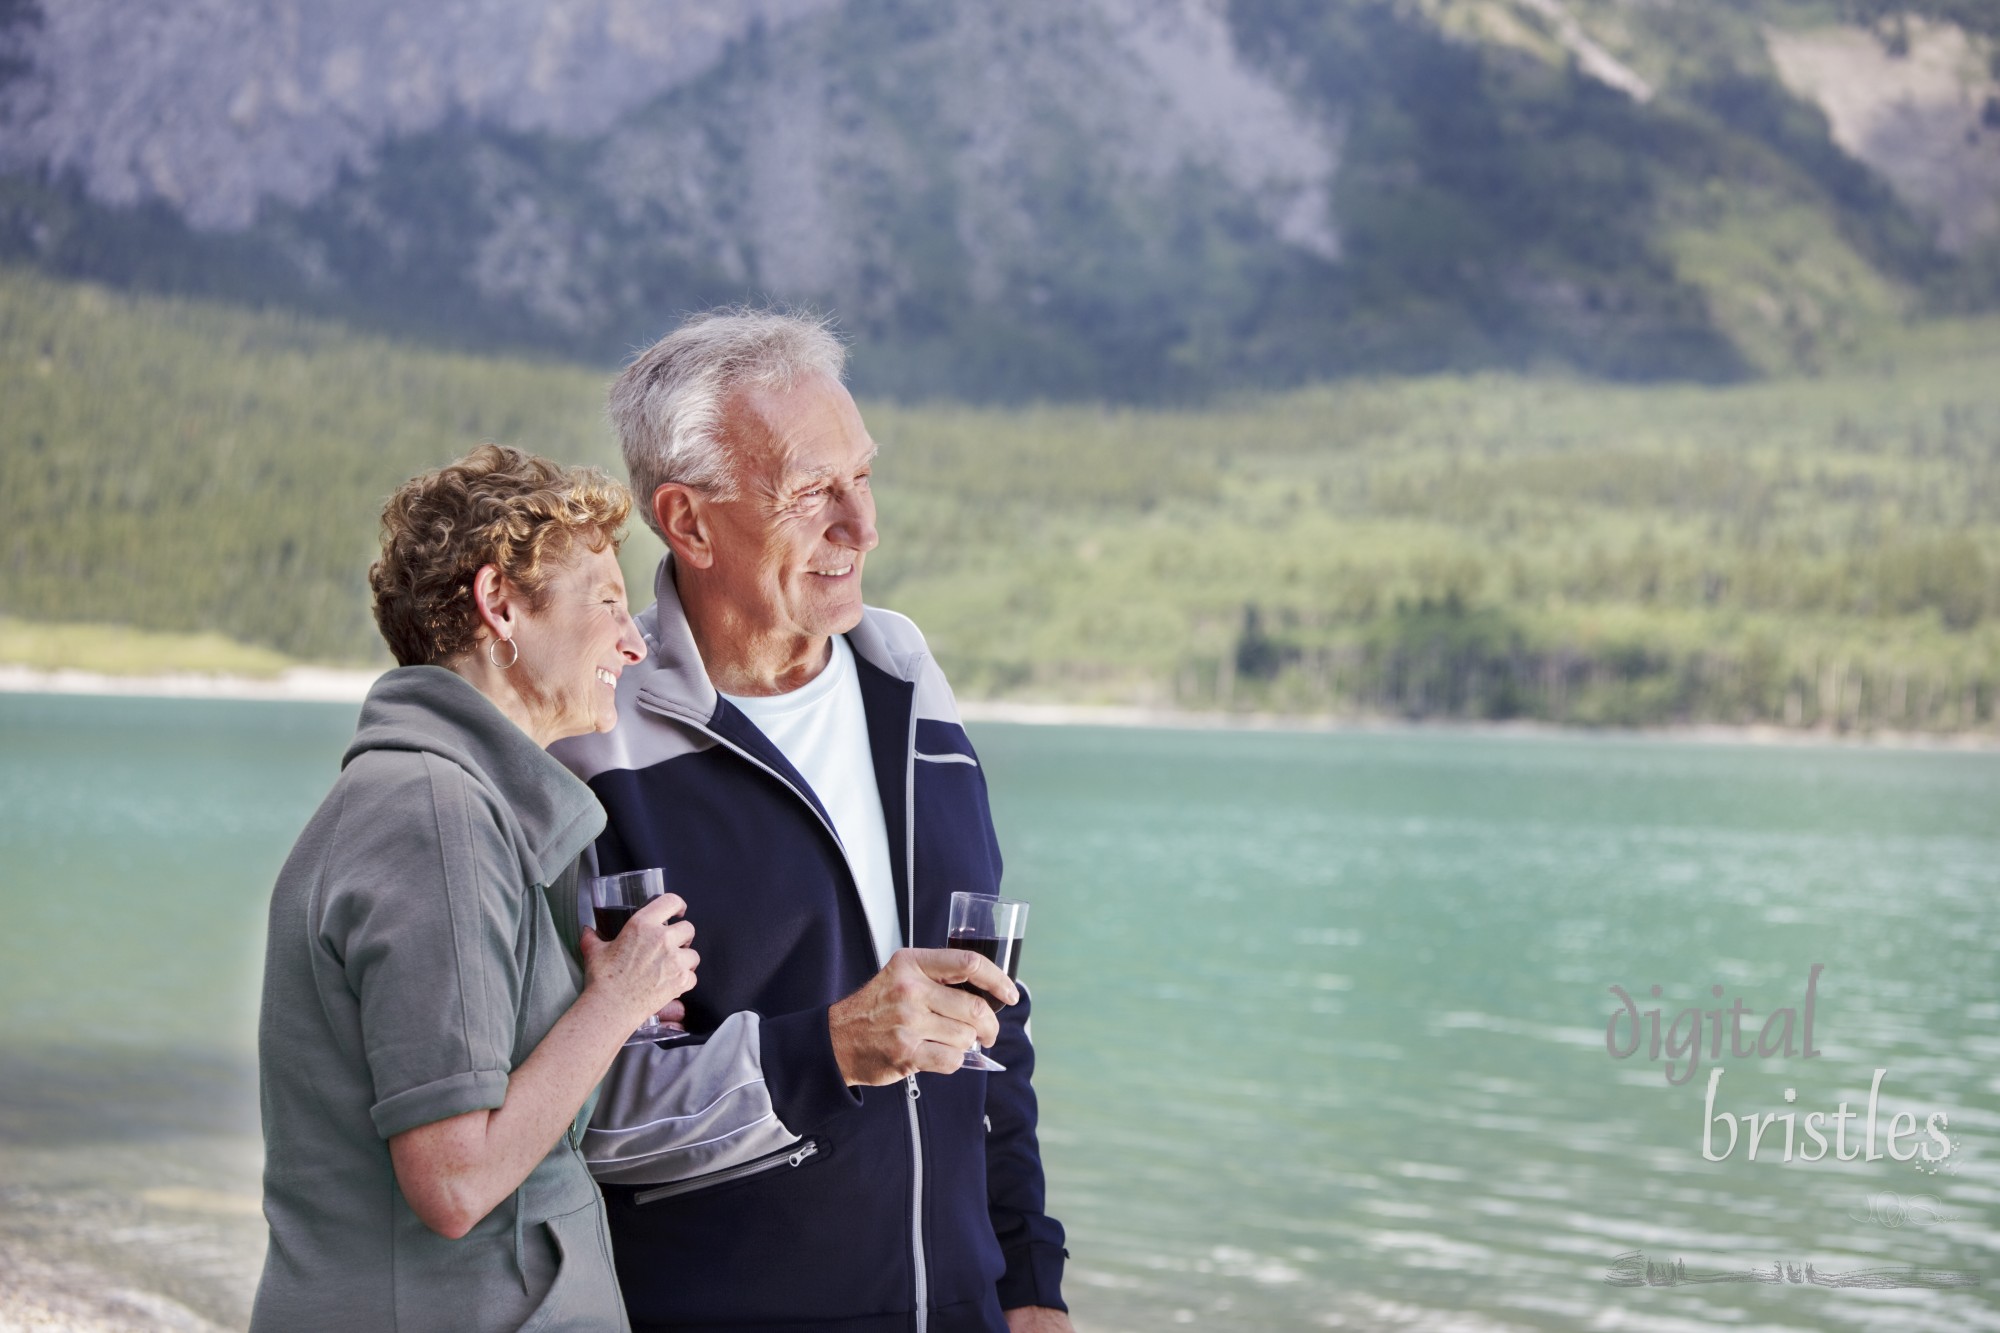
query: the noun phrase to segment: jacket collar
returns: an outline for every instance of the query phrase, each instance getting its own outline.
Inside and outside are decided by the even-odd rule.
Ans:
[[[652,651],[650,669],[636,691],[639,702],[667,712],[706,722],[715,712],[720,697],[709,678],[689,626],[673,577],[673,555],[668,551],[655,571],[655,605],[636,619]]]
[[[605,812],[587,786],[538,745],[477,688],[449,670],[434,665],[392,669],[375,683],[363,704],[356,734],[342,759],[343,768],[363,753],[380,750],[433,753],[465,770],[497,797],[497,814],[534,884],[549,884],[605,828]]]
[[[691,631],[673,576],[673,555],[666,553],[655,572],[655,605],[636,619],[652,651],[649,668],[635,695],[639,702],[655,709],[705,723],[715,716],[720,696],[710,680]],[[857,657],[897,679],[914,683],[925,655],[919,651],[898,651],[883,631],[874,608],[864,607],[862,621],[845,636]]]

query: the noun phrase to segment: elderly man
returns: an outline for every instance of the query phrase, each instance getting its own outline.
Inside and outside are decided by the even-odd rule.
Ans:
[[[607,1081],[584,1147],[607,1197],[617,1270],[635,1330],[840,1330],[844,1333],[1069,1330],[1060,1290],[1064,1231],[1045,1211],[1025,996],[987,959],[942,945],[952,891],[997,892],[1001,870],[983,776],[944,679],[911,621],[862,605],[862,566],[877,540],[869,478],[876,449],[841,379],[845,349],[821,324],[787,315],[729,312],[695,317],[635,360],[613,387],[610,404],[641,510],[670,549],[655,578],[656,605],[639,618],[648,655],[614,683],[620,726],[556,751],[597,793],[611,820],[595,851],[601,870],[662,866],[702,931],[703,981],[685,1000],[691,1038],[626,1050]],[[959,1069],[964,1051],[987,1045],[1005,1073]],[[1007,1003],[997,1017],[965,982]]]

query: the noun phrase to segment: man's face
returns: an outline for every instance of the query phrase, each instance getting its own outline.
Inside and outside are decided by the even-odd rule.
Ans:
[[[756,637],[783,636],[817,640],[854,628],[862,615],[862,571],[866,554],[878,544],[870,476],[876,448],[849,393],[835,380],[815,376],[786,392],[752,391],[740,395],[726,407],[727,435],[737,482],[735,499],[705,506],[712,517],[717,586],[741,629]]]

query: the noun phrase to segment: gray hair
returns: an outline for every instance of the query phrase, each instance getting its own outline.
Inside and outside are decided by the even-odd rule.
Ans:
[[[736,479],[723,441],[724,407],[734,394],[747,389],[789,390],[796,382],[818,375],[842,378],[847,349],[824,316],[732,307],[696,314],[638,356],[624,370],[609,390],[608,413],[618,434],[636,502],[649,527],[655,527],[651,498],[661,483],[678,482],[729,499],[734,497]]]

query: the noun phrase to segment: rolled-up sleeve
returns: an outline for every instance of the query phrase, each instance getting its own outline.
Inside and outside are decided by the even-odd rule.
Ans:
[[[337,958],[358,1007],[363,1051],[374,1085],[373,1124],[384,1139],[421,1125],[504,1104],[510,1071],[523,973],[516,953],[520,894],[498,891],[519,869],[484,801],[457,766],[425,754],[401,752],[360,756],[356,761],[384,768],[343,811],[339,850],[324,887],[320,943]]]

